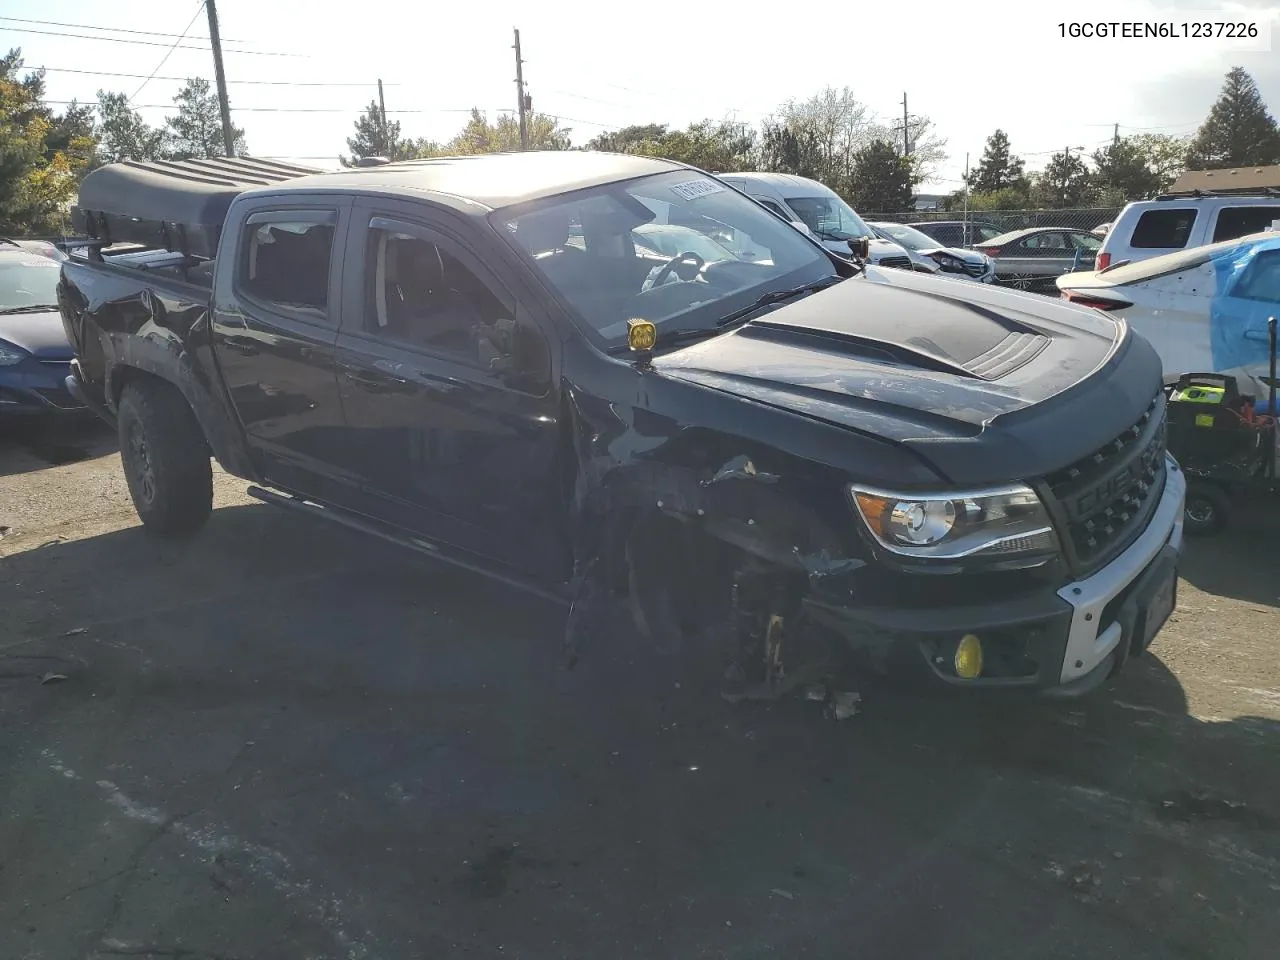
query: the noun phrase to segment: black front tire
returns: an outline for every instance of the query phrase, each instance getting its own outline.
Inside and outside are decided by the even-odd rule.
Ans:
[[[1185,532],[1191,536],[1211,536],[1220,533],[1227,525],[1230,507],[1229,499],[1225,491],[1217,485],[1200,483],[1192,483],[1187,491],[1184,518]]]
[[[123,390],[118,406],[119,443],[125,476],[136,511],[147,531],[166,537],[181,537],[195,532],[204,524],[212,510],[212,471],[209,452],[201,429],[185,399],[175,388],[159,382],[142,381],[128,384]]]

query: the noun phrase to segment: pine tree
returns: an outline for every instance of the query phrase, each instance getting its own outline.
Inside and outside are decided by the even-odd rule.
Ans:
[[[1025,189],[1024,161],[1011,153],[1008,135],[998,128],[986,141],[984,152],[976,168],[971,171],[967,181],[972,191],[979,193],[993,193],[1008,188]]]
[[[409,144],[401,138],[401,124],[397,121],[386,121],[377,101],[371,101],[359,118],[354,123],[356,134],[346,140],[352,156],[339,158],[344,166],[352,166],[360,159],[366,157],[382,157],[393,161],[405,159],[413,155]]]
[[[210,158],[223,156],[225,152],[219,101],[215,93],[211,93],[208,81],[202,78],[191,78],[173,99],[178,108],[177,114],[166,120],[170,144],[169,155],[174,159]],[[246,150],[243,129],[232,126],[233,154],[243,155]]]
[[[1093,185],[1089,170],[1081,158],[1070,152],[1061,152],[1053,155],[1045,168],[1037,178],[1032,193],[1032,199],[1038,207],[1054,209],[1073,208],[1087,205],[1092,199]]]
[[[163,128],[153,128],[144,121],[139,113],[131,107],[125,94],[99,90],[97,94],[99,121],[98,127],[99,143],[99,157],[104,162],[113,162],[125,160],[143,161],[161,159],[166,155],[167,131]]]
[[[893,213],[911,209],[913,200],[913,169],[910,159],[902,157],[894,145],[878,139],[854,154],[849,190],[850,203],[859,211]]]
[[[1193,170],[1216,169],[1280,163],[1280,128],[1268,111],[1254,80],[1243,68],[1233,67],[1228,73],[1219,97],[1188,149],[1187,168]]]

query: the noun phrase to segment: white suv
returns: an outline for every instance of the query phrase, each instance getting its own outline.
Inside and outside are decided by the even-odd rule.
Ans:
[[[1096,270],[1102,270],[1122,262],[1134,262],[1181,250],[1238,238],[1271,229],[1273,222],[1280,221],[1280,196],[1255,196],[1192,193],[1184,195],[1168,195],[1155,200],[1137,201],[1128,204],[1110,227],[1097,257]]]

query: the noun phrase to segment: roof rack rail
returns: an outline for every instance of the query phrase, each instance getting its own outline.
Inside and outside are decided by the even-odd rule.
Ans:
[[[1224,190],[1204,190],[1196,189],[1166,193],[1156,196],[1157,201],[1205,197],[1235,197],[1239,198],[1256,197],[1280,197],[1280,189],[1272,187],[1256,187],[1254,188],[1239,188]]]

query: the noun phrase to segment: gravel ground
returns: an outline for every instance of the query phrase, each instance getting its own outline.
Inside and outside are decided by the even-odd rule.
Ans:
[[[1146,656],[1095,698],[1069,704],[940,702],[866,688],[862,714],[835,724],[808,702],[732,706],[685,688],[602,637],[571,673],[561,667],[557,613],[473,576],[430,568],[389,549],[245,499],[240,481],[218,477],[216,514],[201,535],[184,545],[158,544],[139,530],[109,437],[91,430],[54,445],[0,441],[0,959],[36,960],[103,957],[228,958],[615,957],[1272,958],[1280,931],[1280,513],[1258,505],[1230,536],[1196,543],[1185,563],[1178,612]]]

